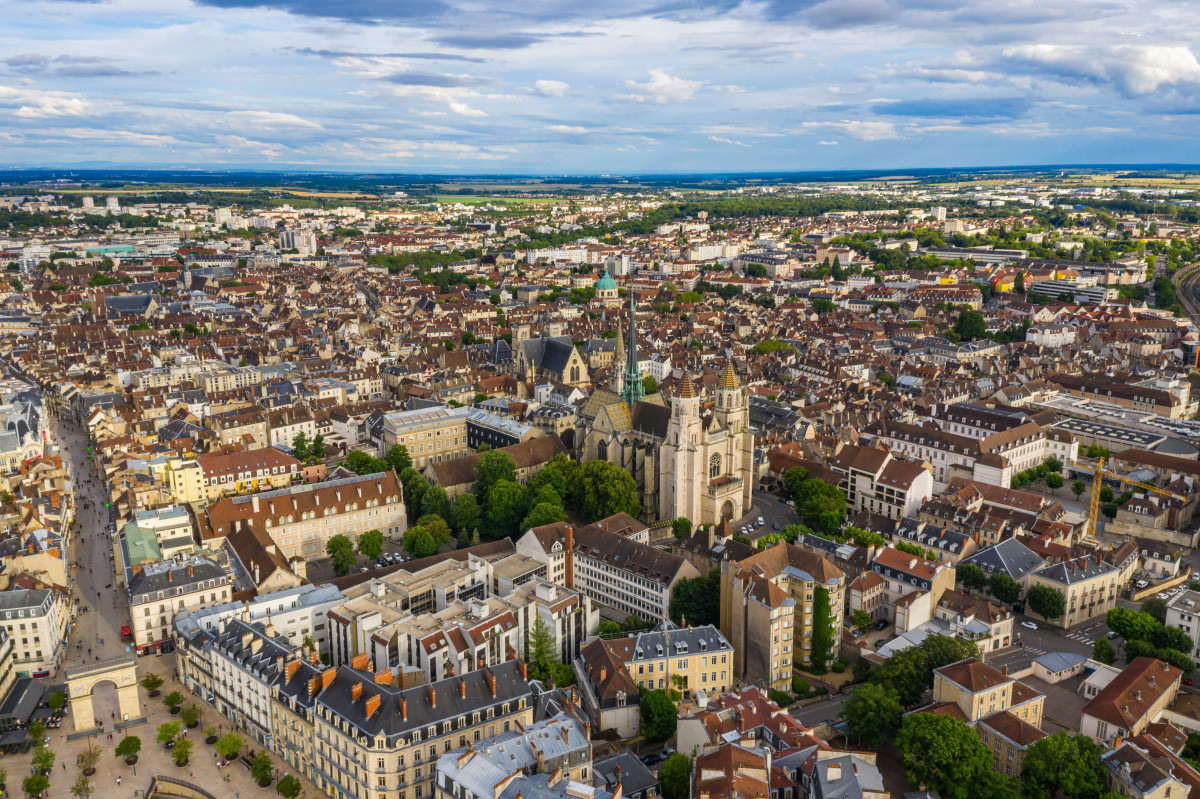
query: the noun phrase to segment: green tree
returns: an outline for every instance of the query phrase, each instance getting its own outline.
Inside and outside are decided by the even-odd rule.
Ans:
[[[429,557],[437,552],[437,546],[431,533],[426,529],[418,526],[411,528],[405,532],[403,539],[403,548],[415,558],[422,558]]]
[[[962,340],[967,342],[987,337],[987,331],[986,322],[980,313],[971,309],[964,309],[960,314],[954,326],[954,330]]]
[[[421,510],[422,516],[435,515],[448,520],[451,510],[450,501],[446,490],[441,486],[429,484],[422,495]]]
[[[326,554],[331,558],[335,573],[339,576],[348,574],[357,562],[357,557],[354,550],[354,545],[346,535],[339,534],[328,539],[325,549]]]
[[[872,619],[868,612],[861,610],[855,610],[852,614],[852,623],[855,628],[861,631],[866,629],[870,624]]]
[[[988,576],[984,570],[976,564],[965,562],[959,562],[955,567],[956,577],[958,582],[967,588],[972,589],[979,590],[988,585]]]
[[[401,471],[398,476],[400,480],[407,512],[409,518],[419,518],[422,514],[422,500],[425,492],[429,487],[427,482],[421,474],[415,469],[410,467]]]
[[[156,739],[157,743],[164,745],[176,739],[182,731],[182,723],[175,721],[162,724],[158,728]]]
[[[598,631],[598,635],[603,638],[617,637],[623,633],[620,623],[612,621],[603,621],[599,624]]]
[[[1093,646],[1092,658],[1101,663],[1108,665],[1113,665],[1117,659],[1117,654],[1111,642],[1105,635],[1096,640]]]
[[[534,679],[545,680],[550,677],[550,666],[560,662],[556,649],[554,637],[548,626],[542,619],[538,618],[530,630],[526,644],[526,652],[531,668],[531,675]]]
[[[820,674],[825,672],[834,635],[834,626],[830,614],[831,605],[829,591],[822,586],[814,585],[812,608],[813,615],[811,646],[811,669],[813,673]]]
[[[1066,599],[1059,590],[1040,584],[1031,587],[1027,594],[1027,604],[1031,610],[1046,619],[1058,619],[1064,615],[1066,608]]]
[[[172,691],[163,700],[165,705],[173,711],[183,703],[183,697],[181,693],[177,691]]]
[[[181,721],[189,728],[195,728],[200,722],[203,714],[200,708],[194,704],[190,704],[181,711],[180,716]]]
[[[52,770],[55,763],[55,754],[46,744],[44,739],[41,739],[34,748],[31,762],[34,770],[39,772],[48,773]]]
[[[493,485],[502,480],[516,484],[517,480],[515,463],[509,453],[499,450],[490,450],[480,455],[475,468],[476,478],[474,484],[474,492],[477,499],[484,508],[488,508],[486,499]]]
[[[1077,501],[1078,501],[1081,496],[1087,489],[1086,483],[1081,479],[1075,479],[1071,485],[1071,491],[1074,495]]]
[[[676,707],[666,692],[659,690],[648,690],[641,693],[639,701],[639,709],[642,733],[648,740],[655,743],[667,740],[675,734],[678,719]]]
[[[991,576],[989,583],[990,592],[1000,602],[1011,605],[1020,599],[1022,588],[1020,584],[1004,572],[997,572]]]
[[[94,789],[87,776],[81,774],[70,789],[71,794],[79,799],[90,799]]]
[[[664,799],[688,799],[690,792],[690,785],[692,766],[692,758],[680,753],[673,753],[666,760],[661,767],[658,775]]]
[[[1140,612],[1147,614],[1153,618],[1161,624],[1165,624],[1167,611],[1167,601],[1156,597],[1150,597],[1141,603]]]
[[[841,714],[846,721],[846,732],[849,739],[857,744],[862,744],[871,749],[878,749],[887,741],[891,739],[900,724],[904,711],[895,695],[882,686],[870,683],[856,687],[845,702]]]
[[[635,517],[641,513],[641,505],[637,497],[637,484],[627,471],[610,462],[597,460],[587,462],[579,468],[574,489],[574,506],[589,523],[623,512]]]
[[[60,710],[65,706],[67,698],[65,692],[58,690],[50,692],[48,699],[48,706],[53,710]]]
[[[1056,491],[1064,486],[1064,479],[1061,474],[1052,472],[1045,477],[1047,487],[1054,491]]]
[[[491,540],[497,540],[520,533],[519,526],[526,513],[527,505],[527,497],[525,488],[514,481],[503,479],[493,483],[489,489],[485,503],[486,517],[482,520],[485,532]]]
[[[236,732],[231,732],[224,735],[218,739],[215,745],[215,749],[220,756],[227,760],[232,760],[236,758],[244,744],[244,740]]]
[[[293,437],[292,446],[294,457],[302,461],[308,458],[310,450],[310,444],[307,435],[303,432],[299,432]]]
[[[141,747],[141,742],[139,737],[135,736],[127,736],[120,741],[114,750],[115,756],[124,757],[128,763],[136,762],[137,757]]]
[[[405,469],[412,467],[412,461],[407,449],[404,445],[396,444],[391,447],[384,456],[384,459],[392,470],[398,474]]]
[[[567,520],[566,510],[561,505],[543,502],[532,507],[519,525],[518,531],[526,531],[532,528]]]
[[[30,797],[38,797],[45,793],[49,787],[49,780],[47,776],[40,774],[34,774],[24,779],[22,785],[24,792]]]
[[[720,578],[719,571],[714,569],[708,576],[680,579],[673,588],[669,608],[669,614],[674,623],[696,626],[719,623],[720,607]]]
[[[382,554],[384,542],[384,537],[381,531],[373,529],[359,535],[357,541],[357,550],[359,554],[363,555],[372,560],[377,560]]]
[[[818,479],[802,481],[795,495],[795,507],[804,524],[816,530],[832,533],[839,530],[845,518],[846,504],[846,494],[839,488]]]
[[[152,696],[156,696],[159,689],[163,684],[163,679],[154,673],[147,673],[141,680],[142,687]]]
[[[945,799],[976,799],[975,786],[991,781],[992,759],[988,749],[973,730],[960,720],[949,716],[924,713],[912,713],[904,718],[895,742],[905,768],[910,785],[923,784],[936,791]]]
[[[303,790],[303,784],[294,776],[289,774],[281,779],[276,786],[277,793],[285,799],[296,799]]]
[[[687,538],[692,534],[692,525],[691,520],[686,517],[679,517],[672,522],[672,533],[675,539],[680,540]]]
[[[642,380],[643,386],[643,392],[647,396],[658,392],[659,388],[657,381],[652,375],[645,375]]]
[[[783,480],[784,487],[784,491],[788,497],[795,501],[801,486],[807,478],[807,470],[803,467],[792,467],[785,472]]]
[[[190,754],[193,747],[193,741],[186,736],[177,740],[172,751],[173,758],[176,764],[182,766],[187,764]]]
[[[1114,498],[1114,493],[1112,488],[1107,486],[1101,487],[1099,499],[1101,503],[1111,503]]]
[[[1061,731],[1029,745],[1023,761],[1023,776],[1027,786],[1027,795],[1032,798],[1061,796],[1074,798],[1099,797],[1106,787],[1105,770],[1101,762],[1102,748],[1089,737],[1082,735],[1075,736]]]
[[[461,494],[454,499],[450,510],[450,514],[447,518],[454,531],[469,531],[477,526],[480,516],[480,510],[478,502],[474,494]]]
[[[250,768],[251,774],[254,779],[259,785],[264,787],[269,784],[272,777],[273,765],[269,755],[264,751],[259,751],[250,762]]]

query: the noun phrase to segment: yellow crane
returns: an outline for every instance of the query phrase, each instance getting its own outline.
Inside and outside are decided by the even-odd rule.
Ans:
[[[1085,543],[1095,543],[1096,539],[1097,522],[1100,505],[1100,493],[1102,489],[1104,478],[1108,478],[1117,482],[1122,485],[1131,486],[1186,502],[1186,498],[1174,492],[1147,483],[1139,482],[1111,472],[1104,472],[1105,457],[1097,458],[1096,466],[1092,467],[1080,462],[1072,461],[1069,465],[1093,472],[1092,488],[1087,527],[1084,539]]]

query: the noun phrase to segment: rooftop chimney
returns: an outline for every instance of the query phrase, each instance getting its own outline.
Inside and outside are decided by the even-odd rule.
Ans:
[[[494,674],[490,668],[486,668],[485,671],[485,676],[493,699],[496,695],[496,679]]]
[[[336,669],[333,667],[328,667],[321,675],[322,689],[327,688],[332,682],[336,674]]]
[[[403,722],[407,720],[407,703],[406,699],[402,695],[400,702],[400,706],[402,718]]]
[[[320,677],[314,676],[308,680],[308,692],[309,698],[315,697],[321,686],[322,682]]]
[[[431,707],[436,708],[436,690],[434,686],[430,684],[429,689],[429,695]]]
[[[374,694],[367,698],[365,705],[365,714],[366,718],[370,718],[378,709],[381,702],[381,698],[379,694]]]
[[[460,698],[465,699],[466,692],[466,688],[465,681],[461,676],[458,683],[459,687]]]
[[[359,653],[353,657],[351,662],[352,668],[361,670],[368,668],[369,656],[367,653]]]
[[[352,702],[356,702],[361,697],[363,690],[363,685],[361,681],[353,684],[351,691]]]
[[[522,679],[528,679],[527,670],[527,662],[523,659],[518,659],[519,667]]]
[[[390,668],[386,668],[374,674],[374,681],[378,684],[393,684],[393,675]]]
[[[300,660],[292,660],[286,664],[285,671],[285,676],[287,683],[292,680],[299,669],[301,662]]]

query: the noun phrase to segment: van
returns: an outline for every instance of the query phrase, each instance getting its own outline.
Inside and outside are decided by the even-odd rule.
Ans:
[[[757,526],[762,527],[765,523],[764,519],[762,516],[758,516],[760,517],[757,517]]]

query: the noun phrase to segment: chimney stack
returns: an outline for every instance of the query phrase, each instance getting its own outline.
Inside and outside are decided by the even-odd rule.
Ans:
[[[363,685],[361,681],[353,684],[351,691],[351,696],[352,702],[356,702],[361,697],[363,690]]]
[[[465,681],[461,676],[458,683],[459,687],[460,698],[465,699],[466,692],[466,688]]]
[[[518,661],[520,671],[522,679],[524,680],[528,679],[528,675],[527,664],[525,660],[519,658]]]
[[[485,671],[485,676],[493,699],[496,695],[496,679],[494,674],[490,668],[486,668]]]
[[[386,668],[381,671],[375,673],[374,680],[377,684],[393,684],[393,675],[390,668]]]
[[[308,680],[308,694],[310,699],[314,697],[318,692],[321,685],[321,679],[317,675]]]
[[[328,667],[321,675],[322,689],[327,688],[332,682],[336,674],[336,669],[333,667]]]
[[[403,721],[407,721],[407,703],[406,698],[402,696],[400,702],[400,707]]]
[[[379,694],[375,694],[367,698],[365,705],[365,717],[370,718],[378,709],[381,702],[381,698]]]
[[[436,708],[436,690],[434,686],[430,684],[429,689],[429,695],[431,707]]]

